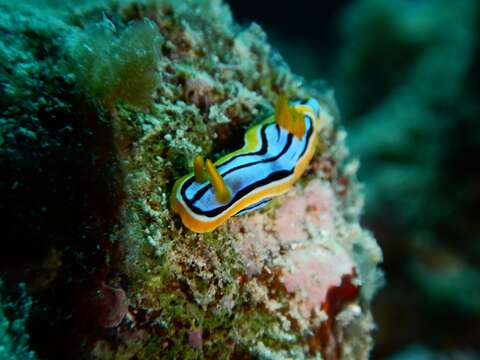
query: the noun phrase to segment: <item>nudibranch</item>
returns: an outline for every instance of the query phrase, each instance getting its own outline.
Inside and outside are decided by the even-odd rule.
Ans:
[[[172,210],[179,214],[185,226],[196,233],[208,232],[214,230],[232,216],[239,215],[258,209],[266,205],[272,198],[285,192],[300,178],[313,156],[318,139],[322,116],[326,113],[315,99],[311,98],[303,101],[296,101],[289,103],[287,98],[282,95],[277,102],[274,113],[248,129],[245,134],[243,147],[218,159],[215,164],[199,155],[194,160],[194,171],[176,181],[170,199]]]

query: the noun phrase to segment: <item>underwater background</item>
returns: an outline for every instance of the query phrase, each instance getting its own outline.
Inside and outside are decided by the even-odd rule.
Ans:
[[[253,1],[228,1],[239,20],[254,20],[264,27],[273,45],[277,47],[295,72],[309,79],[324,78],[333,86],[343,122],[348,132],[347,142],[353,155],[360,158],[359,180],[364,184],[366,199],[363,222],[372,230],[384,253],[385,286],[373,301],[373,314],[378,326],[372,358],[411,359],[480,359],[480,172],[479,168],[480,142],[480,3],[476,1],[448,1],[438,0],[404,1],[361,0],[326,2],[319,4],[300,0],[283,8]]]
[[[5,226],[0,242],[0,359],[195,359],[199,358],[266,359],[338,358],[359,359],[480,359],[480,57],[480,2],[476,0],[343,0],[324,2],[301,0],[285,4],[247,0],[209,1],[120,1],[0,0],[0,215]],[[326,172],[332,185],[342,184],[349,195],[334,193],[349,224],[335,225],[361,233],[351,247],[366,245],[356,260],[363,283],[358,305],[343,313],[346,331],[340,333],[300,322],[289,331],[278,331],[277,305],[297,306],[274,273],[256,271],[273,257],[277,260],[286,254],[274,244],[272,213],[304,195],[299,189],[266,212],[202,237],[186,233],[169,211],[168,200],[174,179],[184,175],[199,150],[219,155],[238,147],[251,118],[269,111],[278,92],[294,97],[316,96],[333,111],[336,124],[325,136],[326,155],[317,156],[306,174],[316,197],[327,192],[312,174]],[[252,253],[240,244],[260,244],[246,277],[241,257]],[[346,158],[360,160],[359,172],[341,164]],[[314,337],[296,334],[314,328]],[[293,316],[281,313],[284,324]]]

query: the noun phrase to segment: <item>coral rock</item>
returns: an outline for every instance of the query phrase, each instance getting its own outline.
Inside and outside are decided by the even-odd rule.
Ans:
[[[257,24],[243,28],[234,22],[229,9],[222,1],[180,0],[85,2],[73,12],[67,7],[28,8],[12,3],[1,5],[2,50],[7,49],[1,65],[6,74],[6,111],[1,110],[0,164],[5,165],[6,178],[1,185],[12,226],[6,242],[16,245],[10,254],[18,263],[1,261],[1,266],[19,278],[28,269],[45,269],[39,278],[30,270],[32,294],[32,349],[44,358],[153,359],[229,358],[298,359],[313,357],[356,359],[367,358],[372,345],[373,323],[368,305],[381,281],[381,252],[372,236],[359,226],[362,198],[356,178],[356,162],[349,159],[331,90],[306,86],[304,80],[293,74],[277,52],[267,43],[265,34]],[[180,219],[169,208],[168,201],[175,179],[188,172],[195,156],[200,153],[213,160],[239,146],[246,128],[264,114],[270,113],[279,94],[292,98],[314,97],[332,117],[325,119],[311,165],[293,188],[260,211],[231,219],[211,233],[195,234],[184,227]],[[51,254],[56,254],[54,268],[45,267]]]

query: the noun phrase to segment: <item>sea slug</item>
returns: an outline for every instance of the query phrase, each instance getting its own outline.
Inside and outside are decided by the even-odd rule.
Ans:
[[[327,115],[326,111],[320,107],[318,101],[312,98],[306,100],[289,102],[285,96],[280,96],[276,104],[274,113],[248,129],[245,135],[243,147],[222,157],[214,163],[207,159],[206,161],[198,154],[194,161],[194,171],[178,180],[174,186],[171,197],[171,204],[173,211],[179,214],[185,226],[195,232],[207,232],[212,231],[234,215],[240,215],[263,207],[274,197],[286,192],[303,173],[313,156],[318,139],[322,115]]]

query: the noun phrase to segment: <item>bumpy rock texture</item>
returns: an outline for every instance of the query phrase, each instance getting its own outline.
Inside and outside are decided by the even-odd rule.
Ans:
[[[279,55],[268,44],[261,28],[254,24],[243,29],[234,23],[228,7],[219,1],[87,2],[74,7],[28,6],[0,3],[0,51],[2,88],[0,134],[1,193],[6,195],[1,210],[11,227],[7,232],[8,247],[0,268],[7,284],[23,280],[35,301],[26,331],[30,334],[32,349],[42,358],[152,359],[161,358],[303,358],[352,359],[367,358],[372,345],[373,323],[368,305],[383,278],[378,268],[383,256],[373,237],[358,224],[362,203],[356,179],[357,162],[349,158],[332,94],[325,86],[311,86],[292,74]],[[288,194],[279,198],[267,209],[231,220],[213,233],[193,234],[169,210],[168,198],[175,179],[189,171],[195,154],[201,153],[216,157],[241,145],[238,141],[253,120],[272,111],[272,104],[282,92],[291,98],[315,96],[334,117],[323,127],[317,152],[307,172]]]

